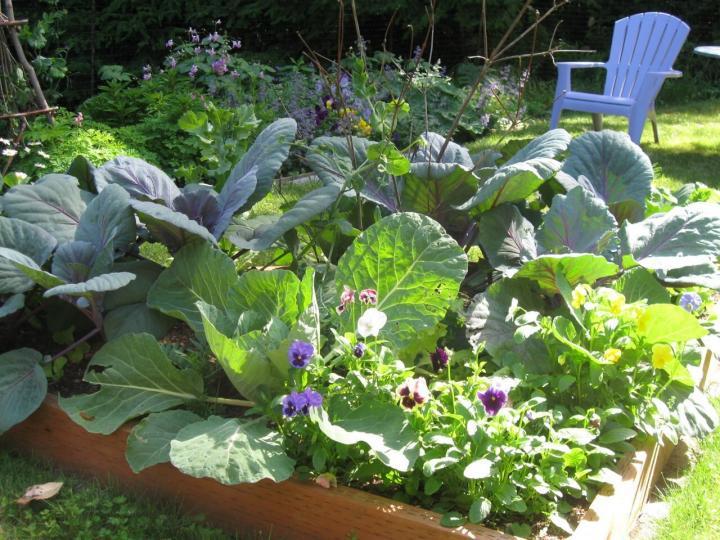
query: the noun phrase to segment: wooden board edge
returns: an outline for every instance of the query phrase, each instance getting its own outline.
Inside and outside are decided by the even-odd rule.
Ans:
[[[480,540],[508,540],[516,537],[477,525],[468,525],[454,529],[441,527],[439,514],[348,487],[326,489],[312,483],[294,480],[278,483],[264,481],[251,485],[224,486],[212,480],[189,477],[168,464],[155,465],[139,474],[132,473],[124,458],[126,440],[132,426],[127,425],[109,436],[88,433],[70,419],[59,407],[55,396],[48,396],[43,404],[32,416],[0,437],[0,445],[48,460],[61,469],[95,478],[102,482],[116,482],[128,489],[147,495],[151,494],[178,501],[190,512],[204,514],[211,522],[228,530],[265,532],[279,538],[308,538],[332,540],[346,538],[387,538],[411,535],[414,539],[425,540],[462,537]]]
[[[655,442],[646,444],[634,452],[626,454],[618,464],[619,479],[614,483],[601,488],[574,533],[568,540],[625,540],[634,526],[646,503],[669,458],[676,446],[668,443],[661,445]],[[692,374],[699,389],[705,390],[713,377],[715,355],[711,349],[707,348],[702,355],[701,366]]]

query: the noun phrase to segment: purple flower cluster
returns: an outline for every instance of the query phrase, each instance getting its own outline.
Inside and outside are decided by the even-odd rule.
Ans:
[[[282,412],[285,417],[290,418],[299,415],[305,416],[309,414],[310,407],[318,407],[322,405],[323,399],[322,395],[308,387],[301,392],[292,391],[289,395],[285,396],[282,401]]]
[[[484,392],[478,392],[477,396],[483,405],[486,413],[490,416],[495,416],[507,402],[508,397],[506,392],[499,388],[491,386]]]
[[[679,304],[682,308],[689,312],[694,312],[702,306],[702,299],[698,293],[692,292],[683,293],[680,299]]]
[[[445,368],[448,364],[449,356],[445,348],[441,347],[437,347],[435,351],[429,355],[430,357],[433,368],[436,372],[440,371]]]
[[[295,340],[288,349],[288,359],[291,366],[300,369],[307,367],[315,353],[314,345],[299,340]]]
[[[212,68],[215,73],[220,76],[224,75],[228,71],[227,62],[225,58],[220,58],[212,63]]]
[[[189,77],[193,80],[196,76],[198,72],[198,66],[194,64],[191,67],[191,68],[188,73]]]

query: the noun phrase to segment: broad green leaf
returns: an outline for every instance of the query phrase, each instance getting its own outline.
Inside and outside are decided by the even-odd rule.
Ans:
[[[418,163],[412,163],[411,172],[403,178],[403,189],[401,199],[401,206],[404,211],[410,211],[422,213],[444,223],[450,223],[456,221],[462,221],[460,217],[467,219],[467,213],[456,211],[455,206],[462,203],[474,194],[478,188],[478,178],[471,172],[471,168],[464,168],[458,164]]]
[[[272,395],[281,391],[289,370],[287,355],[289,328],[277,319],[275,324],[270,324],[265,328],[256,328],[258,324],[253,324],[250,329],[236,330],[244,321],[235,324],[233,329],[230,321],[214,307],[199,301],[197,307],[202,318],[204,334],[210,348],[233,385],[244,397],[253,400],[261,400],[264,395]],[[266,321],[262,316],[258,316],[261,321]],[[264,322],[260,326],[265,326]]]
[[[638,334],[645,339],[648,344],[682,342],[703,337],[707,334],[706,330],[693,315],[679,306],[672,304],[652,304],[647,307],[638,322]]]
[[[379,301],[375,307],[386,314],[388,319],[387,325],[381,330],[380,337],[388,340],[399,349],[405,348],[413,342],[417,333],[434,326],[443,318],[447,309],[457,296],[460,285],[467,271],[467,257],[455,241],[431,218],[413,213],[402,213],[387,217],[372,225],[359,236],[339,260],[336,275],[336,288],[339,294],[345,284],[358,291],[368,288],[376,289]],[[352,309],[341,316],[342,325],[346,331],[355,331],[360,313],[360,309]]]
[[[20,310],[24,307],[25,303],[25,295],[21,293],[17,293],[19,294],[14,294],[5,299],[0,308],[0,318],[8,316]]]
[[[463,474],[464,477],[470,479],[482,479],[490,477],[492,474],[492,469],[493,463],[490,459],[482,458],[474,461],[465,467]]]
[[[277,317],[289,326],[293,325],[297,320],[301,312],[305,310],[311,301],[311,297],[305,298],[306,290],[301,298],[301,281],[292,271],[278,269],[271,271],[264,271],[256,270],[246,272],[240,276],[237,286],[227,292],[230,297],[229,301],[230,311],[235,314],[240,314],[246,311],[254,311],[267,320],[273,317]]]
[[[448,165],[454,169],[455,165],[460,165],[470,170],[474,165],[467,149],[452,141],[448,142],[444,152],[441,157],[440,153],[443,147],[446,143],[446,138],[439,134],[434,132],[426,132],[421,135],[422,143],[412,157],[412,163],[419,163],[443,165]]]
[[[684,267],[671,269],[667,271],[661,270],[656,271],[657,276],[665,285],[678,288],[697,286],[706,287],[711,289],[720,290],[720,265],[715,261],[709,261],[699,264],[695,264]]]
[[[91,384],[100,385],[100,390],[91,394],[81,394],[59,400],[60,407],[77,423],[90,432],[106,434],[113,433],[127,421],[151,412],[160,412],[203,397],[203,382],[200,375],[190,370],[179,370],[172,363],[154,337],[148,334],[127,334],[104,345],[95,355],[89,364],[83,380]]]
[[[260,251],[267,249],[275,242],[281,238],[283,234],[315,217],[325,211],[337,200],[341,193],[341,185],[331,184],[314,190],[304,196],[290,209],[285,212],[276,220],[269,224],[261,225],[255,229],[239,227],[233,227],[226,237],[239,248]]]
[[[141,303],[145,303],[149,291],[164,269],[162,266],[148,260],[131,260],[127,261],[117,262],[111,268],[112,272],[129,272],[136,275],[136,279],[119,291],[108,292],[103,299],[103,308],[106,310],[112,310],[120,306]]]
[[[191,244],[178,251],[171,266],[162,273],[148,293],[147,300],[149,307],[156,309],[165,314],[184,321],[197,333],[202,332],[202,321],[195,304],[199,299],[224,311],[230,311],[232,290],[238,286],[238,276],[232,260],[222,252],[205,242]]]
[[[127,440],[126,457],[128,463],[133,472],[137,473],[156,464],[170,462],[170,448],[171,442],[182,429],[192,424],[202,421],[201,417],[189,411],[183,410],[173,410],[150,414],[134,426]]]
[[[549,365],[546,346],[540,338],[533,336],[519,343],[513,339],[517,327],[509,316],[514,299],[519,306],[529,311],[540,311],[545,307],[537,284],[527,280],[509,279],[505,278],[493,284],[484,292],[474,297],[466,311],[466,337],[475,352],[483,347],[498,361],[503,363],[504,358],[511,362],[520,361],[533,371],[544,371]]]
[[[616,427],[603,432],[598,439],[601,444],[613,444],[622,441],[628,440],[633,438],[637,435],[636,431],[628,428]]]
[[[354,445],[360,442],[367,444],[374,453],[385,465],[402,472],[411,471],[420,452],[418,436],[410,424],[406,415],[397,405],[379,401],[376,396],[359,396],[357,404],[351,405],[339,399],[333,400],[328,407],[329,413],[322,408],[311,408],[310,417],[327,437],[336,442],[347,445]]]
[[[176,320],[148,307],[145,302],[122,305],[106,312],[103,318],[103,329],[105,336],[108,340],[113,340],[123,335],[135,333],[146,332],[159,339],[165,336],[170,329],[176,324]],[[125,286],[118,292],[122,292],[131,286]]]
[[[383,171],[394,176],[401,176],[407,174],[410,170],[410,161],[397,149],[393,143],[389,142],[373,143],[367,149],[367,156],[369,160],[379,162]]]
[[[8,218],[0,216],[0,247],[11,249],[23,254],[32,260],[39,266],[45,263],[57,245],[56,239],[39,227],[18,219]],[[9,260],[0,257],[0,294],[17,293],[25,292],[33,287],[33,282]]]
[[[468,517],[471,522],[476,524],[484,521],[489,516],[492,506],[491,501],[484,497],[480,497],[473,502],[470,507]]]
[[[208,477],[227,485],[243,483],[254,483],[264,479],[270,479],[279,482],[289,479],[294,471],[295,462],[284,453],[282,435],[267,427],[267,419],[263,417],[250,421],[212,416],[206,420],[192,424],[182,429],[171,443],[170,458],[172,464],[184,473],[194,477]]]
[[[42,403],[47,393],[47,379],[42,367],[42,354],[32,349],[24,348],[10,351],[0,355],[0,434],[29,417]]]
[[[580,283],[586,283],[591,284],[601,278],[608,277],[616,274],[619,269],[617,265],[608,261],[603,257],[590,254],[569,254],[565,255],[543,255],[534,260],[525,263],[516,275],[537,282],[543,291],[553,294],[562,292],[563,279],[571,288]]]
[[[217,198],[217,202],[219,207],[219,214],[217,219],[212,228],[212,232],[215,238],[219,239],[225,231],[230,223],[234,214],[236,213],[244,206],[255,191],[257,186],[257,175],[258,169],[255,165],[242,176],[230,176],[226,182]]]
[[[241,209],[247,209],[266,196],[272,188],[272,184],[275,176],[288,156],[290,147],[296,137],[297,125],[294,119],[288,118],[281,118],[268,126],[261,132],[239,162],[235,165],[227,179],[227,183],[233,183],[238,179],[246,176],[252,169],[256,167],[256,189]]]
[[[354,176],[356,169],[365,163],[367,159],[367,149],[374,142],[358,137],[352,137],[352,153],[349,148],[347,137],[329,137],[323,136],[315,139],[309,147],[306,158],[310,167],[325,185],[337,185],[342,186]],[[398,197],[402,190],[403,181],[399,178],[392,179],[381,173],[375,168],[368,168],[361,175],[363,185],[360,192],[362,197],[386,208],[394,212],[399,211]],[[355,190],[345,191],[347,197],[356,197]]]
[[[562,428],[556,432],[557,437],[563,440],[568,440],[584,447],[597,438],[597,435],[588,429],[580,428]]]
[[[578,180],[582,176],[588,180],[582,184],[604,201],[619,224],[626,220],[637,221],[643,218],[646,198],[650,195],[653,176],[652,164],[645,153],[623,133],[606,130],[599,132],[588,132],[574,139],[568,147],[569,155],[562,167],[563,172]]]
[[[720,256],[720,208],[717,204],[703,203],[694,203],[685,207],[676,207],[666,213],[656,214],[638,223],[632,224],[626,223],[621,230],[625,267],[631,266],[635,263],[652,270],[677,271],[676,278],[685,273],[683,269],[713,262]]]
[[[707,435],[717,428],[720,423],[717,411],[704,392],[694,387],[690,390],[686,387],[674,384],[669,387],[678,402],[677,409],[677,413],[679,420],[679,428],[684,436],[693,438],[702,437]]]
[[[78,180],[80,189],[90,192],[95,190],[94,177],[95,166],[84,156],[77,156],[71,163],[65,174],[75,177]]]
[[[15,250],[7,248],[0,247],[0,263],[10,265],[19,270],[31,280],[45,288],[49,288],[64,284],[65,282],[56,276],[42,270],[38,264],[28,256]]]
[[[494,268],[503,272],[507,275],[513,273],[524,263],[537,257],[537,248],[534,238],[534,226],[522,216],[514,205],[505,204],[483,213],[478,223],[478,240],[487,259]]]
[[[440,523],[443,527],[452,528],[460,527],[465,524],[466,520],[461,513],[455,511],[451,511],[446,513],[442,515]]]
[[[116,184],[125,189],[133,199],[153,201],[163,201],[169,208],[173,208],[173,202],[181,193],[171,178],[160,169],[138,158],[124,156],[120,156],[97,168],[94,172],[95,185],[98,193],[102,192],[108,184]]]
[[[670,296],[666,288],[662,286],[653,273],[643,268],[638,267],[626,272],[617,281],[615,285],[616,289],[625,296],[627,303],[633,303],[645,299],[649,304],[662,303],[670,303]]]
[[[60,242],[64,242],[73,240],[80,218],[85,211],[86,205],[82,199],[77,179],[68,175],[58,174],[51,174],[43,177],[33,184],[19,185],[12,188],[2,197],[2,204],[3,212],[7,217],[20,219],[37,226],[54,237]]]
[[[128,272],[117,272],[99,275],[84,282],[59,285],[45,291],[43,296],[47,298],[60,295],[79,296],[89,295],[93,293],[102,293],[120,289],[135,279],[135,275]]]
[[[140,219],[147,227],[155,239],[166,245],[172,250],[177,250],[194,240],[200,239],[215,244],[217,239],[204,227],[181,213],[170,209],[162,205],[150,202],[132,200],[130,204]]]
[[[619,251],[619,241],[617,235],[617,224],[614,218],[603,201],[582,187],[578,186],[569,191],[567,195],[557,194],[553,199],[551,207],[543,217],[543,221],[538,230],[537,239],[546,251],[554,253],[587,253],[602,254],[608,251]]]
[[[77,240],[60,244],[55,253],[52,263],[52,273],[66,282],[75,283],[81,282],[93,277],[110,271],[113,260],[113,248],[111,244],[99,251],[96,246],[89,242]]]
[[[129,205],[130,197],[128,193],[120,187],[115,185],[110,185],[91,201],[82,215],[75,234],[75,240],[90,242],[99,250],[104,249],[108,244],[112,244],[114,249],[124,252],[137,236],[137,229],[133,213]]]
[[[468,210],[473,209],[477,212],[485,211],[507,202],[517,202],[525,199],[534,192],[560,169],[561,164],[554,159],[558,154],[564,151],[570,141],[570,136],[565,130],[558,129],[547,132],[533,141],[502,166],[487,180],[480,187],[475,195],[457,208],[461,210]]]

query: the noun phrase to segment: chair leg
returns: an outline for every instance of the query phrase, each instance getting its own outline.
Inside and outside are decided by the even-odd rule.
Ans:
[[[603,127],[603,114],[601,113],[592,113],[593,130],[596,131],[602,131]]]
[[[657,144],[659,144],[659,134],[658,129],[655,109],[653,108],[648,111],[648,118],[650,119],[653,131],[654,141]]]
[[[557,99],[553,106],[550,123],[550,129],[557,129],[561,115],[562,109],[562,105]]]
[[[639,146],[644,127],[645,119],[645,114],[640,114],[634,113],[629,116],[629,135],[631,140]]]

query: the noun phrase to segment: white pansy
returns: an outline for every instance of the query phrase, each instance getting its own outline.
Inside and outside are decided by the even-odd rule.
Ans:
[[[382,328],[384,327],[387,321],[387,315],[375,308],[370,308],[364,312],[362,316],[359,318],[357,326],[357,333],[364,338],[371,336],[377,336]]]

